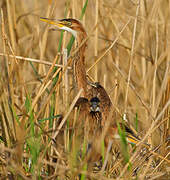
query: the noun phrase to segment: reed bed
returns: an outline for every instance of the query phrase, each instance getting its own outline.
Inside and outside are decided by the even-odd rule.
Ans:
[[[61,1],[47,0],[36,1],[18,0],[13,1],[7,0],[0,0],[0,7],[0,132],[0,179],[55,179],[59,180],[66,179],[99,179],[103,180],[116,179],[168,179],[170,175],[169,161],[170,106],[170,1],[160,0],[141,1],[137,0],[120,1],[100,0],[93,1],[83,0],[65,0]],[[81,138],[69,133],[69,122],[71,118],[76,120],[78,113],[72,111],[76,101],[81,95],[81,91],[77,92],[73,72],[73,59],[77,50],[73,38],[69,33],[49,30],[49,26],[40,21],[40,17],[46,17],[60,19],[68,17],[80,19],[88,32],[88,46],[86,56],[86,71],[91,80],[100,82],[106,89],[114,105],[114,109],[117,113],[119,118],[124,117],[138,133],[142,139],[137,148],[128,145],[124,148],[127,152],[124,158],[116,159],[108,154],[103,158],[112,161],[110,166],[104,167],[97,173],[87,171],[87,166],[77,159],[77,155],[80,149]],[[148,142],[151,146],[149,159],[139,157],[142,142]],[[139,171],[134,175],[134,167],[138,167]],[[155,146],[159,149],[154,150]]]

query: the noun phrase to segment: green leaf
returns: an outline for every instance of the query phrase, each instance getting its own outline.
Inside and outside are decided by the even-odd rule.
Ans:
[[[120,134],[120,139],[122,147],[122,153],[124,157],[125,162],[128,163],[130,158],[129,157],[128,144],[126,139],[126,135],[125,128],[123,127],[121,128],[119,123],[117,123],[118,130],[119,136]]]
[[[83,8],[82,7],[81,17],[80,15],[80,19],[81,21],[84,15],[88,4],[88,0],[86,0],[86,1]]]
[[[138,133],[138,114],[136,112],[135,123],[135,128]]]
[[[102,153],[101,151],[102,155],[102,161],[104,164],[105,152],[105,147],[104,140],[102,140],[101,143],[101,149]]]
[[[45,118],[38,120],[39,123],[41,123],[45,121],[52,120],[50,119],[60,118],[61,117],[60,113],[59,115],[51,116],[53,115],[49,116],[51,117]]]
[[[72,47],[75,40],[75,38],[76,37],[72,36],[67,46],[68,57],[70,54],[70,52]]]
[[[26,112],[28,113],[29,112],[31,107],[31,102],[30,97],[27,93],[25,102]]]
[[[67,46],[68,56],[69,56],[71,49],[73,45],[75,39],[74,36],[72,36]],[[80,19],[81,21],[82,19],[85,14],[86,9],[88,4],[88,0],[86,0],[86,1],[82,9]]]

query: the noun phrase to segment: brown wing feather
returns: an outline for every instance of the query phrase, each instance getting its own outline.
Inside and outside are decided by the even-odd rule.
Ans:
[[[89,86],[88,95],[89,99],[96,96],[97,97],[100,99],[100,106],[102,117],[102,126],[104,126],[110,115],[111,110],[113,106],[112,107],[112,103],[109,96],[108,95],[106,91],[98,82],[94,83],[91,83],[90,81]],[[114,120],[114,118],[111,119]]]

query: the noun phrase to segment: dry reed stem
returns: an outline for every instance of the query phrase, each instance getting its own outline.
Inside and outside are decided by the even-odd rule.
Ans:
[[[98,55],[98,25],[95,30],[94,45],[94,56],[97,57]],[[99,0],[96,0],[95,13],[95,24],[97,24],[99,20],[98,14],[99,8]],[[94,72],[95,79],[94,77],[96,83],[98,81],[97,78],[98,80],[97,76],[98,78],[97,71],[97,66],[95,66],[95,71],[94,69],[95,73]]]
[[[153,131],[154,126],[155,126],[162,116],[164,112],[170,104],[170,99],[165,105],[164,107],[155,120],[155,121],[152,122],[151,126],[148,130],[146,134],[136,146],[140,146],[146,139]],[[120,179],[121,178],[127,169],[128,168],[128,164],[126,164],[121,173],[119,177],[117,178]],[[136,151],[132,156],[129,161],[130,163],[134,158],[139,152],[140,151]]]
[[[46,101],[41,108],[41,109],[38,113],[36,117],[38,118],[44,109],[45,107],[49,102],[52,95],[55,90],[59,85],[61,80],[61,76],[60,69],[58,69],[54,75],[58,75],[59,73],[59,82],[57,83],[56,84],[52,89],[46,100]],[[42,92],[38,92],[40,93],[36,96],[36,100],[34,100],[34,104],[32,105],[35,105],[31,107],[34,107],[37,102],[38,99],[42,94],[45,90],[45,87]],[[52,83],[51,79],[49,82]]]
[[[109,143],[106,153],[105,158],[101,171],[101,173],[103,173],[107,165],[108,160],[110,151],[112,147],[113,141],[111,141],[113,140],[109,141]]]
[[[125,25],[123,27],[115,39],[105,52],[98,58],[95,62],[87,71],[87,73],[102,59],[112,48],[118,40],[120,37],[120,36],[130,22],[132,20],[129,19]]]
[[[38,63],[39,64],[43,64],[48,66],[52,66],[53,64],[53,63],[42,60],[30,58],[26,57],[18,56],[7,54],[0,53],[0,56],[3,56],[13,58],[20,60],[31,62]],[[59,67],[64,68],[64,66],[59,64],[54,64],[54,67]],[[69,69],[73,69],[71,67],[67,67]]]
[[[75,0],[72,0],[72,8],[71,6],[72,12],[72,17],[74,18],[78,17],[76,15],[76,11],[75,4],[76,4]]]
[[[47,83],[47,80],[50,74],[52,73],[53,69],[54,66],[57,60],[58,56],[56,56],[51,67],[48,72],[45,79],[39,88],[39,91],[37,93],[36,97],[35,97],[33,102],[32,103],[32,108],[34,108],[37,102],[40,97],[41,95],[42,97],[42,95],[45,91],[48,86],[52,83],[52,80],[49,80]],[[53,74],[52,78],[56,77],[58,73],[59,73],[61,69],[60,68]]]
[[[142,78],[143,86],[143,90],[145,93],[147,89],[147,80],[146,76],[147,72],[147,63],[144,58],[145,57],[141,57],[142,63],[141,61],[142,71]],[[141,15],[142,16],[144,17],[146,13],[145,5],[144,1],[140,1],[140,5]],[[143,39],[145,38],[146,33],[145,33],[144,29],[145,31],[145,24],[143,20],[141,27],[142,28],[141,33],[141,39]],[[147,53],[145,48],[142,48],[141,52],[142,54],[146,54]],[[146,43],[145,40],[143,40],[142,45],[141,43],[142,47],[145,47]],[[148,98],[147,97],[146,93],[144,95],[144,99]]]
[[[160,104],[161,100],[163,96],[163,92],[164,93],[168,82],[168,78],[170,74],[170,54],[168,50],[169,48],[170,50],[170,41],[169,44],[167,40],[167,47],[166,49],[168,53],[167,56],[166,65],[166,69],[164,74],[164,78],[163,78],[160,90],[157,96],[157,100],[155,105],[155,109],[156,109],[155,115],[157,114],[158,108]]]
[[[65,116],[62,120],[57,130],[53,136],[53,139],[55,139],[58,134],[60,130],[64,124],[68,117],[75,105],[75,104],[80,96],[82,92],[82,89],[80,89],[78,93],[74,99],[71,105],[70,106],[68,111]]]
[[[157,153],[153,152],[155,151],[150,150],[149,152],[156,157],[164,161],[165,161],[170,164],[170,160],[169,160],[166,158]]]
[[[138,1],[138,4],[136,10],[136,14],[134,24],[133,30],[132,43],[130,55],[129,69],[127,81],[127,85],[125,95],[125,103],[124,110],[126,114],[127,111],[127,102],[128,96],[129,86],[131,75],[132,65],[134,54],[135,41],[136,33],[137,23],[139,11],[140,3],[140,1]]]
[[[12,15],[11,12],[12,14],[11,7],[12,1],[8,0],[7,1],[7,8],[8,18],[9,26],[9,30],[11,41],[12,47],[14,50],[15,53],[16,51],[16,42],[14,28],[15,30],[14,25],[14,20],[13,22],[14,18],[13,20],[14,16],[14,12]]]
[[[114,91],[113,90],[114,94],[113,101],[113,105],[116,106],[117,105],[118,97],[118,91],[119,87],[118,82],[118,73],[116,70],[115,74],[115,78],[116,77],[114,82],[114,86],[110,91],[111,92],[114,87]],[[119,52],[119,48],[117,48],[116,51],[115,63],[117,66],[118,68],[119,66],[119,60],[120,62],[119,55],[120,55]],[[110,17],[112,23],[116,29],[117,32],[119,32],[119,30],[117,26],[116,26],[112,17]],[[114,54],[112,51],[111,56],[111,58],[114,59]],[[110,94],[109,92],[108,94]]]
[[[55,57],[51,66],[48,72],[47,73],[47,74],[43,82],[44,83],[46,83],[51,73],[52,75],[53,71],[53,70],[55,66],[58,59],[58,55],[55,56],[57,57]],[[54,75],[53,74],[53,76],[54,76]]]
[[[136,90],[134,86],[134,84],[133,86],[130,82],[130,87],[133,91],[141,103],[150,115],[153,120],[154,120],[154,119],[150,113],[150,109],[149,108],[143,100],[139,94]],[[117,65],[113,62],[112,62],[114,66],[121,75],[125,81],[126,83],[127,81],[127,80],[126,76]]]
[[[152,157],[149,159],[149,163],[148,161],[147,164],[144,170],[144,171],[139,178],[142,180],[144,180],[147,172],[150,168],[150,166],[152,162],[153,158]]]
[[[64,75],[64,92],[65,96],[64,97],[64,103],[66,108],[68,105],[68,97],[69,93],[68,95],[69,91],[69,82],[68,75],[68,71],[66,68]],[[63,52],[63,65],[66,66],[67,64],[67,49],[64,49]]]
[[[58,87],[60,84],[62,75],[63,75],[66,70],[72,59],[70,58],[71,59],[67,60],[67,64],[64,68],[61,74],[60,71],[61,73],[61,68],[58,68],[58,69],[55,73],[52,78],[56,77],[59,73],[59,76],[59,77],[57,82],[53,88],[52,89],[46,101],[46,103],[44,103],[42,107],[41,108],[41,109],[36,117],[40,117],[39,116],[44,108],[45,108],[46,104],[49,102],[50,98],[55,90],[57,86]],[[34,103],[35,105],[36,100]],[[38,96],[37,99],[39,98]]]
[[[42,39],[40,42],[40,59],[43,59],[45,52],[47,44],[48,32],[48,28],[46,28],[43,34]],[[43,64],[39,64],[38,69],[38,73],[41,74],[46,74],[45,70],[45,66]],[[46,14],[46,16],[47,18],[50,14],[52,9],[52,5],[51,7],[49,3],[47,9]]]
[[[156,21],[156,42],[155,55],[154,70],[153,78],[153,82],[152,86],[153,84],[152,91],[152,103],[151,112],[154,118],[156,115],[155,103],[156,99],[155,101],[156,97],[156,80],[157,68],[158,54],[159,42],[158,44],[159,40],[158,29],[158,24],[157,20],[158,22],[157,16]]]
[[[168,153],[167,154],[162,160],[156,167],[151,174],[152,175],[160,166],[165,160],[166,162],[166,157],[167,159],[170,154],[170,152]],[[170,165],[170,160],[169,163]]]
[[[3,94],[5,96],[2,96],[0,100],[2,100],[1,105],[1,112],[3,112],[2,119],[2,121],[4,128],[7,144],[8,147],[10,147],[15,139],[16,139],[15,125],[14,123],[12,114],[8,100],[10,100],[11,105],[13,105],[12,103],[14,102],[12,98],[13,96],[13,87],[11,83],[10,84],[11,80],[10,71],[8,67],[8,63],[6,62],[4,63],[6,70],[6,77],[8,82],[10,85],[9,87],[5,86]],[[3,50],[5,54],[6,52],[6,43],[5,45],[6,38],[4,20],[3,10],[1,8],[1,14],[2,28],[2,32]]]

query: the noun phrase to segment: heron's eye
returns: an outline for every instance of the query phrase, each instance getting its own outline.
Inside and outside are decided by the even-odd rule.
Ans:
[[[72,24],[70,21],[65,21],[64,24],[65,25],[70,27]]]
[[[68,22],[68,26],[71,26],[73,24],[70,22]]]

